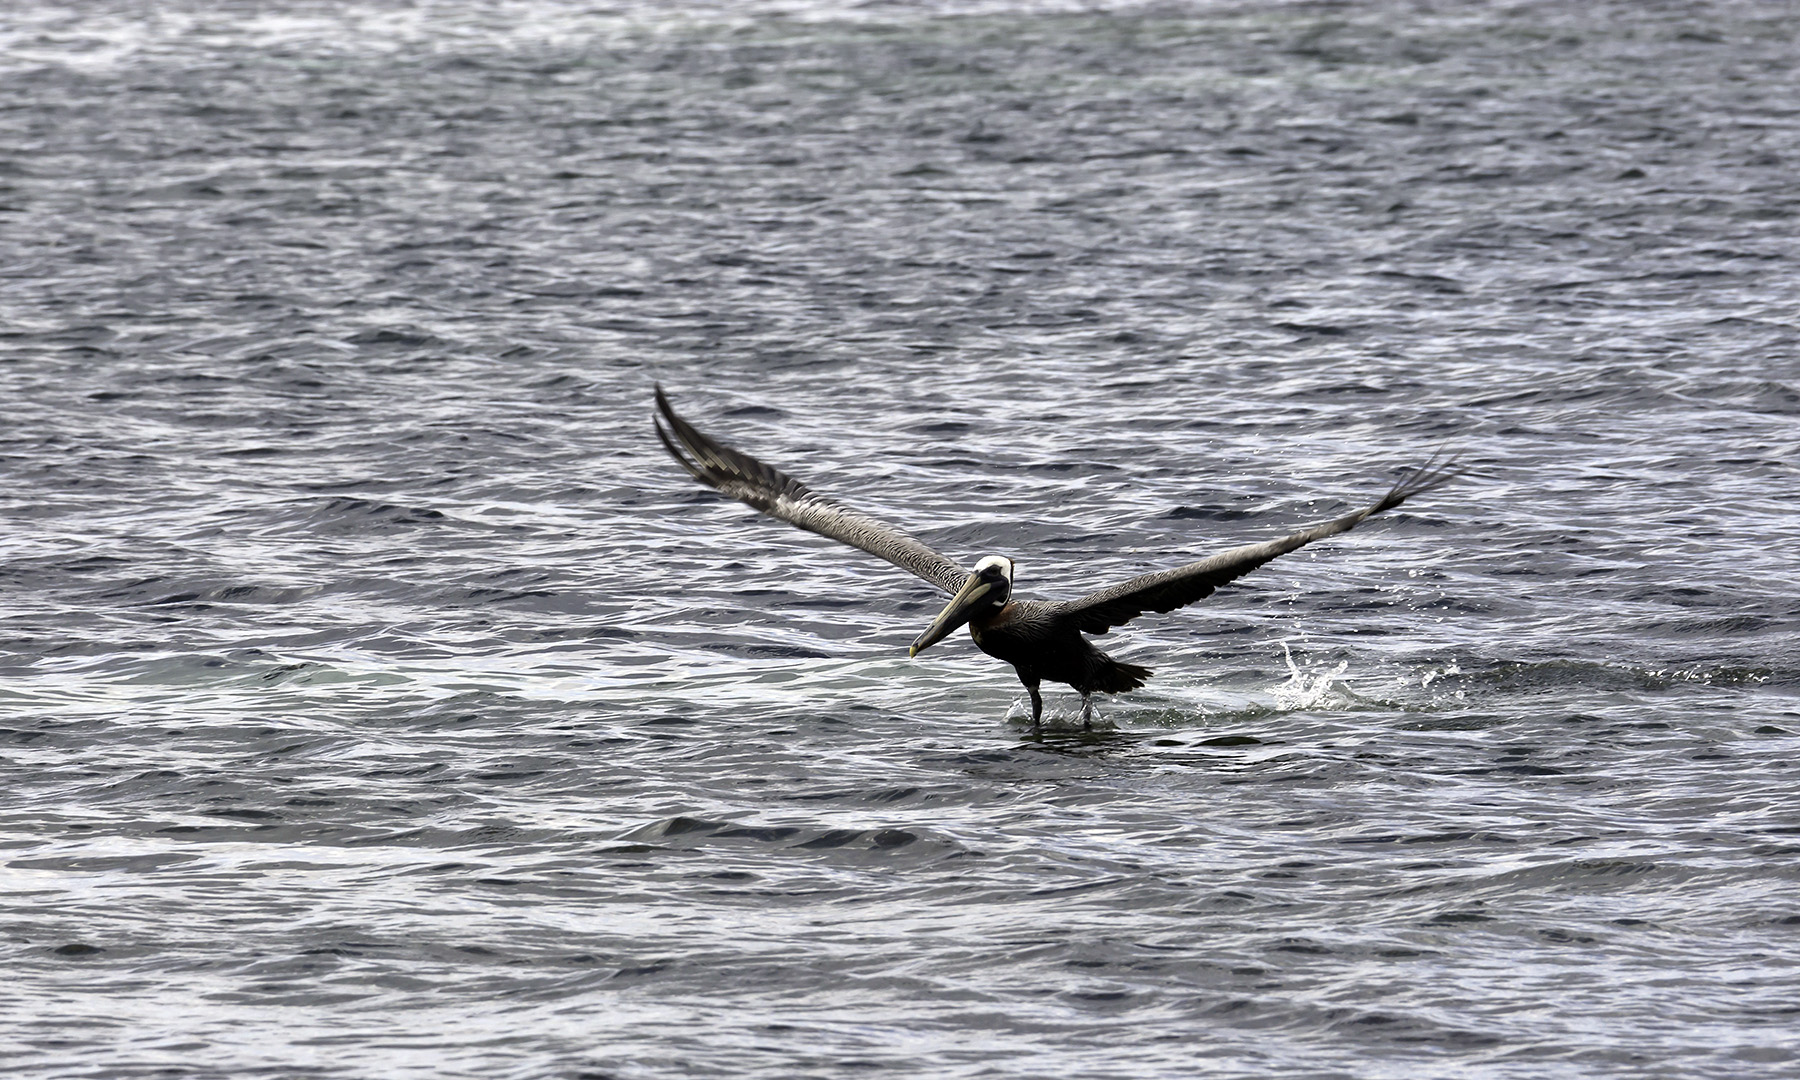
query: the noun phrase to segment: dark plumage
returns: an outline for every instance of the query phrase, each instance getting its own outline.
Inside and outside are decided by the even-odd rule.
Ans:
[[[1012,599],[1013,561],[1006,556],[986,556],[969,572],[911,536],[821,496],[793,477],[710,438],[676,414],[659,385],[655,391],[657,435],[670,454],[697,480],[778,519],[863,550],[911,572],[953,596],[949,603],[909,650],[913,656],[965,623],[979,649],[1014,666],[1031,699],[1034,727],[1042,720],[1041,681],[1066,682],[1082,695],[1084,720],[1091,714],[1091,693],[1117,693],[1140,687],[1152,670],[1112,659],[1082,635],[1100,635],[1147,612],[1167,612],[1195,602],[1271,560],[1320,539],[1348,531],[1369,517],[1401,505],[1409,498],[1440,486],[1459,475],[1451,463],[1427,462],[1394,485],[1382,499],[1361,510],[1275,540],[1238,547],[1184,566],[1143,575],[1072,601],[1053,602]]]

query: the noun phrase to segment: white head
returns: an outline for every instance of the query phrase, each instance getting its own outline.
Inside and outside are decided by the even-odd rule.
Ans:
[[[991,573],[996,571],[1010,585],[1013,578],[1015,564],[1013,560],[1007,557],[999,555],[988,555],[979,560],[975,565],[973,571],[976,575],[991,579]]]

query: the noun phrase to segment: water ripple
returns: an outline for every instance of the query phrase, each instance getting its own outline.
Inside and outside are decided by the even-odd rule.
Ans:
[[[1781,4],[1315,8],[980,2],[895,6],[288,3],[21,5],[1,29],[0,362],[6,558],[0,561],[0,874],[7,902],[6,1068],[33,1076],[909,1076],[1786,1075],[1794,1065],[1797,702],[1800,347],[1792,224],[1794,14]],[[1059,598],[1344,512],[1445,447],[1471,466],[1467,480],[1106,643],[1158,675],[1083,728],[1074,694],[1051,692],[1045,731],[1032,732],[1014,675],[960,640],[905,658],[939,599],[920,582],[701,491],[669,463],[648,427],[653,381],[707,428],[963,559],[1005,550],[1027,594]]]

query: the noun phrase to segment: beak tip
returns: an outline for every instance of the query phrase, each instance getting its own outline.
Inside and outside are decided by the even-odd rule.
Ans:
[[[918,646],[914,645],[909,647],[908,653],[909,659],[917,656],[918,650]]]

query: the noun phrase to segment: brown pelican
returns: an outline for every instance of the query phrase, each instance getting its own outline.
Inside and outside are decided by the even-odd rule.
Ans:
[[[1091,724],[1091,693],[1116,693],[1139,688],[1152,673],[1149,668],[1117,661],[1095,647],[1083,634],[1100,635],[1148,611],[1164,613],[1193,603],[1269,561],[1320,539],[1346,532],[1368,518],[1455,478],[1453,463],[1430,461],[1410,472],[1374,504],[1331,521],[1266,542],[1242,546],[1172,569],[1146,574],[1074,600],[1057,602],[1013,599],[1015,563],[1008,555],[985,555],[967,572],[943,555],[898,530],[813,492],[802,482],[704,434],[676,414],[659,384],[655,391],[657,434],[668,452],[698,481],[780,520],[865,551],[909,571],[952,596],[948,603],[908,650],[913,657],[966,623],[979,649],[1012,665],[1030,695],[1034,729],[1042,722],[1041,681],[1066,682],[1082,695],[1084,722]]]

